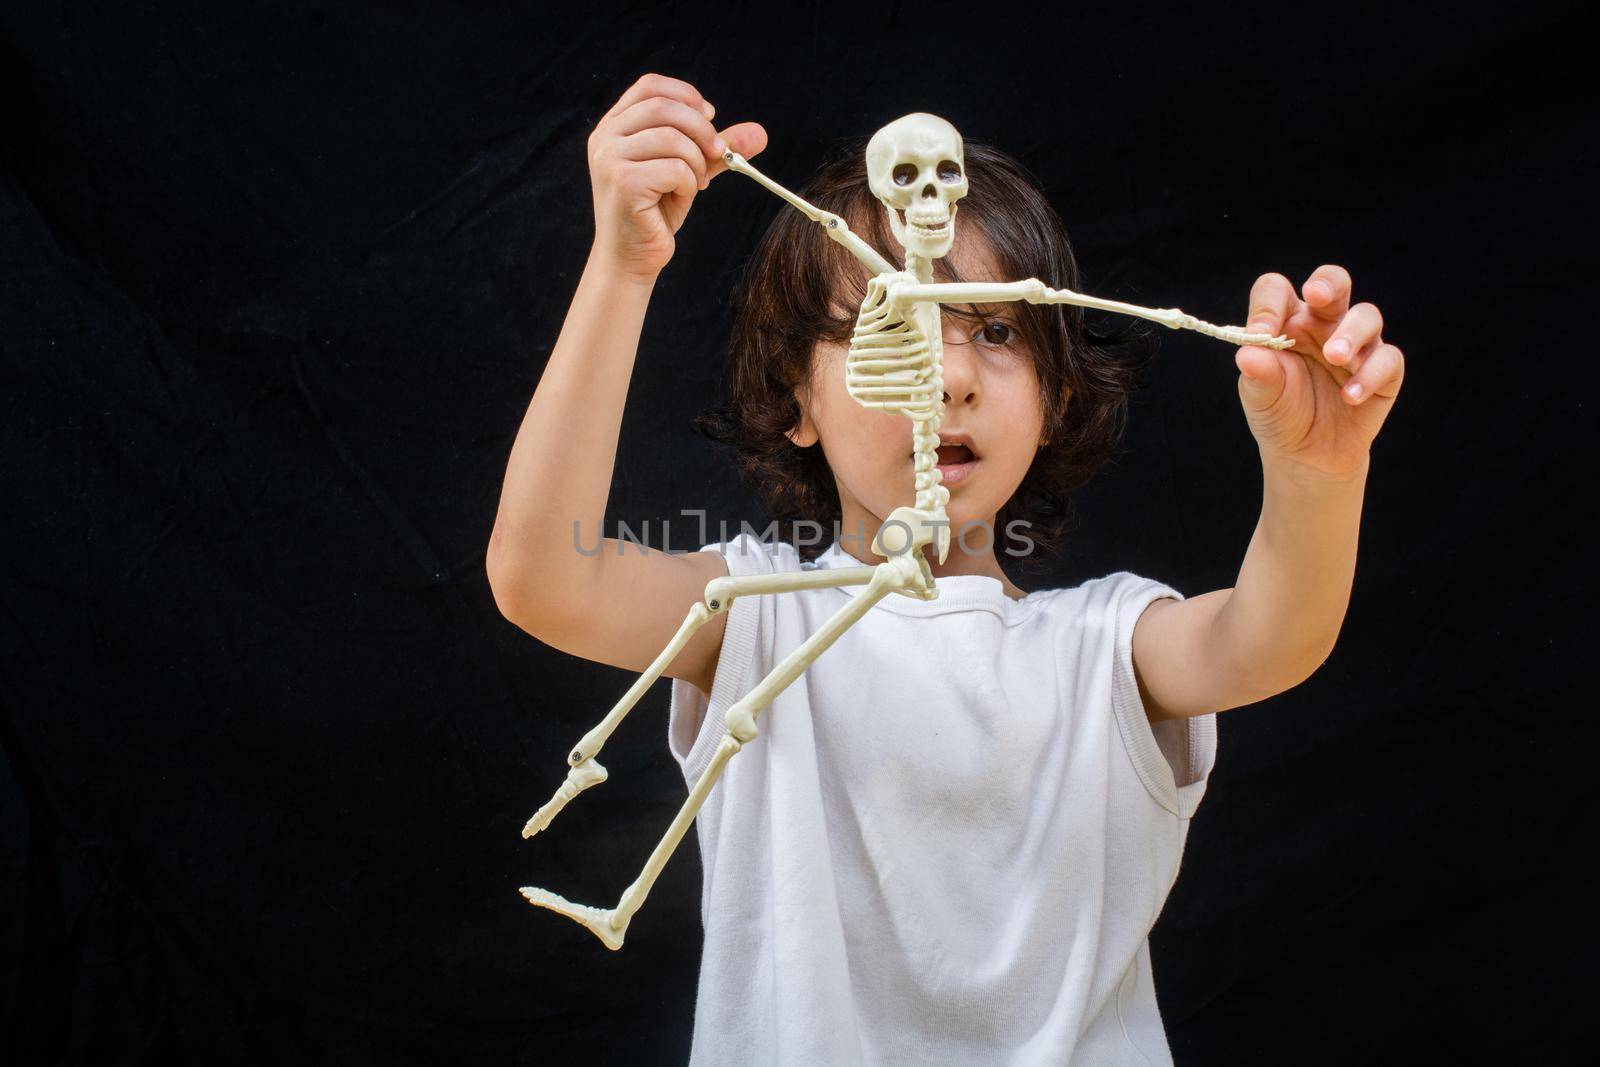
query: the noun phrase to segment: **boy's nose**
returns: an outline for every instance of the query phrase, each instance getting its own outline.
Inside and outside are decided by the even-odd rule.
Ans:
[[[979,394],[979,378],[972,343],[959,339],[953,342],[948,338],[943,347],[941,374],[944,389],[943,400],[948,405],[959,403],[970,405],[977,401]]]

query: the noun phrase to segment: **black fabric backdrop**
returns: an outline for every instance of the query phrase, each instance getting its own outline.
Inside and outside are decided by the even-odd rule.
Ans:
[[[618,953],[517,895],[530,882],[604,904],[629,882],[685,793],[665,744],[664,682],[607,748],[611,778],[530,843],[518,831],[565,773],[564,754],[632,678],[544,647],[498,616],[482,564],[509,445],[565,312],[592,230],[584,141],[596,118],[646,69],[691,79],[719,106],[719,122],[759,119],[773,138],[758,165],[797,186],[835,140],[928,109],[1033,167],[1071,229],[1092,293],[1239,322],[1255,275],[1344,263],[1409,357],[1406,388],[1374,451],[1353,600],[1339,647],[1319,674],[1286,695],[1221,717],[1219,760],[1153,945],[1159,997],[1179,1063],[1387,1063],[1418,1053],[1557,1062],[1588,1034],[1584,979],[1593,975],[1594,705],[1579,664],[1592,658],[1592,384],[1594,134],[1576,15],[1525,4],[1418,16],[1329,5],[1243,11],[842,6],[786,12],[644,7],[575,15],[518,4],[12,4],[0,14],[0,479],[0,1058],[9,1063],[430,1062],[683,1061],[688,1052],[700,940],[698,851],[685,842]],[[1166,331],[1122,456],[1082,496],[1084,524],[1048,578],[1059,585],[1129,568],[1195,594],[1232,583],[1258,512],[1260,468],[1236,398],[1232,348]],[[725,175],[698,199],[647,319],[607,517],[638,526],[702,507],[713,520],[765,522],[726,460],[690,432],[688,418],[719,396],[730,287],[779,203],[749,180]],[[698,547],[675,523],[670,548]]]

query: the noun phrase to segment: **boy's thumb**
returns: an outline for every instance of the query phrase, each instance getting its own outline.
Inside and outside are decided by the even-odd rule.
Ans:
[[[745,159],[749,159],[765,149],[768,143],[768,137],[764,128],[757,122],[742,122],[729,127],[718,134],[726,146]],[[728,165],[720,159],[715,159],[708,171],[708,179],[724,172]]]
[[[1237,351],[1235,361],[1241,373],[1240,384],[1241,397],[1248,406],[1257,410],[1269,407],[1280,397],[1286,383],[1286,377],[1277,353],[1273,350],[1258,346],[1244,346]]]

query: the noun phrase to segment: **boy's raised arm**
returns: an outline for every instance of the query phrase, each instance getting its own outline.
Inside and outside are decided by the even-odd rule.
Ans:
[[[670,641],[707,582],[728,572],[718,553],[619,552],[616,539],[605,539],[595,554],[612,479],[622,415],[648,301],[696,192],[725,167],[720,156],[731,143],[752,155],[765,145],[765,133],[751,122],[717,133],[710,120],[715,111],[692,85],[658,75],[646,75],[631,87],[597,125],[587,144],[596,222],[594,242],[556,344],[533,395],[511,451],[486,561],[491,590],[506,617],[549,645],[600,662],[642,672]],[[720,615],[704,625],[665,673],[710,688],[725,619]]]
[[[1324,265],[1310,276],[1299,299],[1287,277],[1263,274],[1252,290],[1250,328],[1285,332],[1297,340],[1291,352],[1246,345],[1237,351],[1240,398],[1263,463],[1263,509],[1234,587],[1181,601],[1157,599],[1144,611],[1133,633],[1133,660],[1151,721],[1218,711],[1257,701],[1297,685],[1316,670],[1331,652],[1344,619],[1353,582],[1360,517],[1371,444],[1392,407],[1404,375],[1401,349],[1382,340],[1383,316],[1371,302],[1350,306],[1351,278],[1342,266]]]

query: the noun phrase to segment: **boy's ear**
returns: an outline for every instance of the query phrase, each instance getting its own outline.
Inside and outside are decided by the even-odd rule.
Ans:
[[[819,436],[809,413],[807,393],[805,387],[796,387],[794,394],[799,413],[797,424],[785,433],[798,448],[810,447],[818,442]]]

